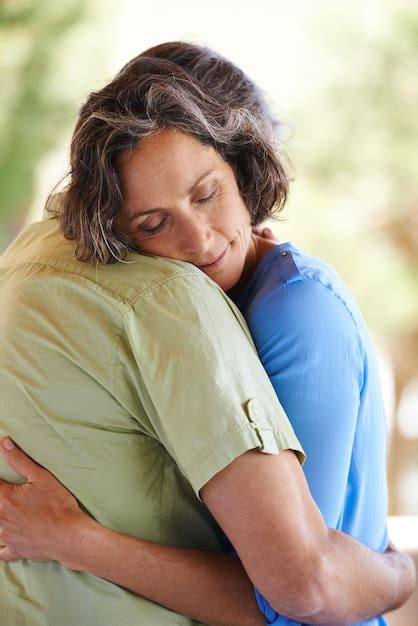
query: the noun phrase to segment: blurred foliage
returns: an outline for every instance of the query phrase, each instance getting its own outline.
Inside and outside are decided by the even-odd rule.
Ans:
[[[403,395],[418,379],[418,31],[418,9],[393,6],[393,12],[387,15],[384,26],[372,35],[355,20],[332,24],[332,31],[319,29],[326,56],[334,59],[336,72],[316,98],[304,103],[294,116],[297,131],[291,142],[298,171],[290,216],[295,222],[295,234],[312,253],[327,259],[337,269],[355,293],[370,327],[390,361],[394,380],[394,406],[388,467],[391,514],[418,514],[418,499],[404,489],[404,477],[412,471],[417,472],[418,440],[403,433],[399,418],[399,409]]]
[[[89,69],[95,71],[99,55],[89,59],[88,35],[80,31],[91,15],[92,3],[88,0],[67,0],[63,3],[52,0],[13,0],[0,3],[0,79],[2,87],[2,97],[0,104],[0,252],[19,229],[31,204],[35,188],[37,167],[42,157],[62,142],[63,135],[73,121],[80,102],[80,93],[84,84],[82,78],[91,85],[93,79],[86,80]],[[85,46],[84,51],[80,52],[80,44]]]
[[[330,260],[353,288],[373,329],[383,338],[415,327],[418,316],[418,188],[417,181],[418,159],[418,10],[399,10],[388,17],[386,27],[373,36],[361,30],[357,24],[348,22],[333,26],[332,37],[321,32],[322,44],[334,59],[338,71],[316,100],[303,103],[303,108],[295,113],[296,134],[292,141],[298,172],[293,201],[298,239],[301,233],[311,251]]]

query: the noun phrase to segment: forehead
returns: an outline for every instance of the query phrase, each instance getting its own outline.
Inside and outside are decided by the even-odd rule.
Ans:
[[[118,160],[118,169],[121,177],[124,190],[129,192],[134,187],[146,194],[157,186],[172,190],[183,186],[186,188],[204,172],[210,169],[221,169],[225,163],[219,153],[212,146],[205,145],[192,136],[177,129],[170,128],[161,130],[141,140],[136,149],[123,151]]]

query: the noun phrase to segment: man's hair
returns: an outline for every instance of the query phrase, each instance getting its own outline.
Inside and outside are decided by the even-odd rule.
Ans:
[[[176,128],[215,148],[234,171],[240,193],[249,211],[253,225],[258,225],[283,207],[287,197],[289,181],[286,170],[278,154],[276,138],[277,122],[271,114],[260,90],[237,66],[206,47],[179,42],[171,42],[151,48],[128,62],[109,84],[99,91],[91,93],[80,111],[71,144],[69,181],[57,212],[65,238],[76,240],[76,255],[79,260],[106,264],[125,259],[129,251],[135,249],[133,242],[116,228],[115,218],[123,205],[120,179],[116,162],[121,151],[135,148],[143,138],[165,128]]]

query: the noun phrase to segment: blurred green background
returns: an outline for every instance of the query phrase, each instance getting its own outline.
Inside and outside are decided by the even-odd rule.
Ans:
[[[152,7],[132,0],[66,0],[56,1],[2,0],[0,10],[0,253],[26,222],[39,218],[46,196],[65,171],[68,146],[77,111],[87,94],[106,83],[125,61],[148,46],[166,40],[183,39],[207,43],[239,64],[265,89],[283,122],[283,141],[293,163],[294,183],[283,219],[272,226],[282,241],[289,239],[332,264],[349,284],[364,312],[379,352],[390,427],[389,477],[391,514],[418,515],[418,258],[418,5],[408,0],[368,1],[297,0],[284,2],[261,0],[256,3],[214,1],[208,6],[186,0],[175,3],[155,1]]]

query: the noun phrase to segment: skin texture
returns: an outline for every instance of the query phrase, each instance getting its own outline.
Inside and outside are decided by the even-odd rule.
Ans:
[[[314,623],[350,624],[400,606],[412,593],[415,581],[412,560],[390,548],[385,555],[374,553],[348,536],[326,528],[321,515],[311,497],[298,461],[291,450],[270,456],[251,450],[238,458],[202,488],[202,498],[214,516],[229,534],[250,577],[278,611],[298,621]],[[215,626],[257,626],[264,623],[255,603],[250,581],[239,560],[234,557],[173,548],[122,535],[99,525],[79,509],[75,498],[48,472],[39,466],[6,438],[1,449],[6,461],[27,480],[26,484],[16,486],[0,481],[1,510],[0,515],[0,560],[11,561],[24,558],[34,560],[58,560],[66,567],[95,574],[176,611]]]
[[[115,532],[100,525],[82,511],[73,495],[67,490],[48,472],[30,459],[17,447],[7,450],[1,445],[6,461],[27,480],[26,484],[18,486],[0,481],[0,559],[7,562],[23,558],[36,561],[57,560],[70,569],[94,573],[177,612],[215,626],[262,626],[265,622],[258,609],[250,580],[238,558],[194,550],[180,549],[144,541]]]
[[[131,238],[142,252],[189,262],[199,267],[226,291],[246,279],[253,272],[257,262],[256,246],[252,237],[250,216],[241,196],[231,167],[213,147],[203,145],[192,137],[176,129],[166,129],[144,139],[139,149],[123,152],[118,161],[118,168],[122,183],[124,206],[116,222],[119,229]]]
[[[79,510],[75,498],[48,473],[15,448],[4,452],[6,460],[29,481],[21,486],[1,484],[0,535],[5,546],[0,552],[0,559],[7,561],[23,558],[60,561],[67,567],[96,574],[174,610],[210,624],[229,626],[263,623],[253,596],[251,579],[276,610],[299,621],[317,623],[349,624],[389,610],[403,603],[412,591],[414,582],[413,566],[407,557],[391,550],[385,555],[375,554],[346,535],[328,529],[308,490],[300,465],[291,451],[269,456],[256,451],[246,452],[209,481],[202,490],[201,497],[237,549],[240,560],[228,555],[213,555],[191,550],[180,550],[121,535],[100,526]],[[132,239],[140,251],[190,262],[198,266],[225,290],[240,290],[262,257],[275,243],[252,234],[250,217],[238,189],[232,169],[214,149],[177,130],[167,129],[145,139],[137,150],[123,152],[118,161],[125,204],[117,220],[117,227]]]

